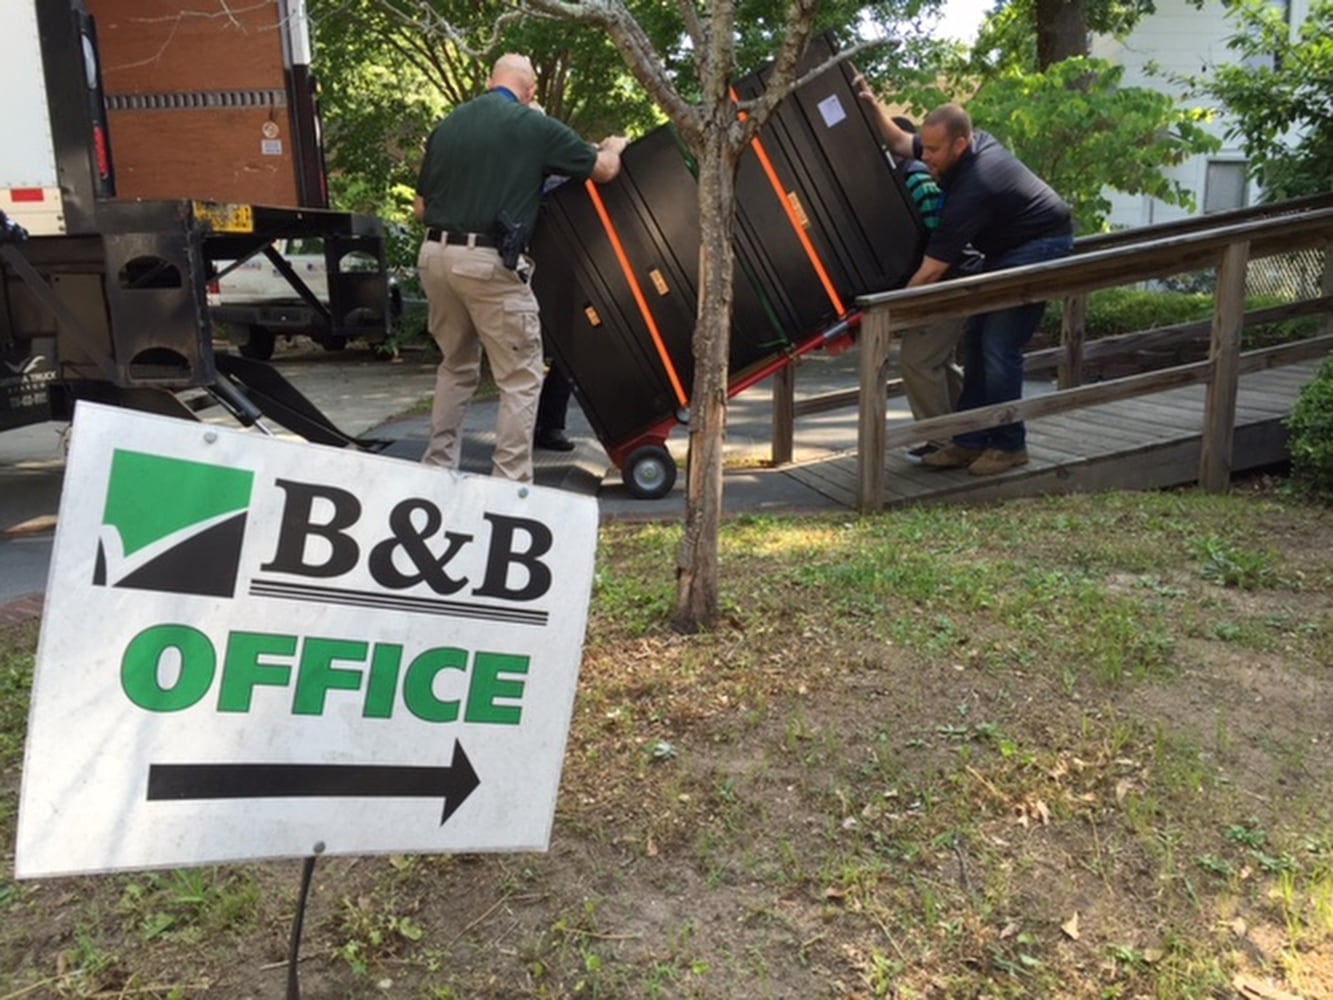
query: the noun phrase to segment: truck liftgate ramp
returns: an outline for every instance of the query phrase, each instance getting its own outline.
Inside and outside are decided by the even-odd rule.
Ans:
[[[69,419],[74,400],[85,399],[191,418],[195,415],[174,394],[181,389],[204,386],[243,423],[252,424],[263,414],[313,442],[340,446],[353,443],[269,365],[213,351],[213,327],[205,299],[216,261],[243,258],[270,244],[274,233],[321,236],[331,254],[383,250],[378,221],[344,213],[183,201],[99,204],[95,233],[26,238],[11,225],[0,236],[5,279],[0,288],[0,351],[9,384],[0,398],[0,430],[49,419]],[[340,289],[353,303],[381,296],[383,273],[354,271],[330,276],[330,310],[339,309]]]
[[[175,392],[204,386],[246,424],[263,413],[313,442],[344,445],[352,442],[271,368],[213,351],[214,328],[207,297],[209,283],[229,267],[262,253],[283,270],[274,244],[297,237],[323,240],[329,280],[327,304],[315,298],[294,273],[284,275],[322,320],[318,340],[333,348],[356,336],[382,340],[391,321],[382,224],[374,218],[327,210],[303,19],[292,14],[301,4],[258,5],[237,16],[255,21],[238,32],[233,19],[205,19],[201,27],[175,30],[168,19],[142,18],[142,5],[119,0],[18,1],[0,6],[8,53],[0,63],[0,89],[16,119],[0,150],[0,430],[70,415],[75,400],[88,399],[192,417]],[[158,58],[141,59],[145,47]]]

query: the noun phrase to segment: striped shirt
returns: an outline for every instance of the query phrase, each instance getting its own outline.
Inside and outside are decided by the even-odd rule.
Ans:
[[[898,168],[900,176],[921,217],[927,231],[934,231],[939,223],[943,200],[940,189],[925,164],[918,160],[905,160],[900,163]]]

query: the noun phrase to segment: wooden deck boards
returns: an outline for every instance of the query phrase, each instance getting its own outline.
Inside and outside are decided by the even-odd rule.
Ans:
[[[1112,489],[1151,489],[1197,482],[1206,387],[1194,385],[1028,421],[1029,464],[994,477],[973,477],[965,470],[934,470],[909,463],[899,448],[886,455],[885,507],[919,503],[982,502],[1051,493],[1084,492]],[[1233,472],[1280,462],[1286,458],[1286,432],[1282,424],[1300,392],[1318,370],[1319,362],[1307,362],[1241,376],[1232,459]],[[849,453],[787,469],[785,473],[820,493],[849,507],[856,507],[856,455]]]

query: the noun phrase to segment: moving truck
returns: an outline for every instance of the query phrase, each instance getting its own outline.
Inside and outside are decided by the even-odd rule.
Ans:
[[[274,0],[230,9],[198,0],[6,0],[0,6],[0,30],[7,42],[0,83],[7,105],[0,160],[0,429],[67,415],[80,397],[189,416],[174,394],[180,389],[203,386],[248,421],[264,410],[311,439],[327,439],[332,429],[309,425],[309,407],[287,399],[276,373],[214,349],[208,288],[257,257],[266,260],[313,315],[311,335],[333,350],[355,337],[382,341],[391,322],[382,225],[374,218],[329,210],[303,0]],[[295,242],[323,247],[327,285],[317,295],[279,251]]]

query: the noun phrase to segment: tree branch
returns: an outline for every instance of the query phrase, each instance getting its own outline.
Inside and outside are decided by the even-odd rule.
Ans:
[[[706,51],[708,41],[705,27],[700,18],[692,0],[677,0],[677,6],[692,44],[696,70],[699,66],[700,54]]]
[[[666,70],[651,41],[620,0],[600,0],[594,3],[576,3],[563,0],[518,0],[516,11],[551,16],[599,27],[605,30],[621,53],[632,74],[681,132],[688,143],[701,133],[703,121],[698,109],[682,98],[672,85]]]

